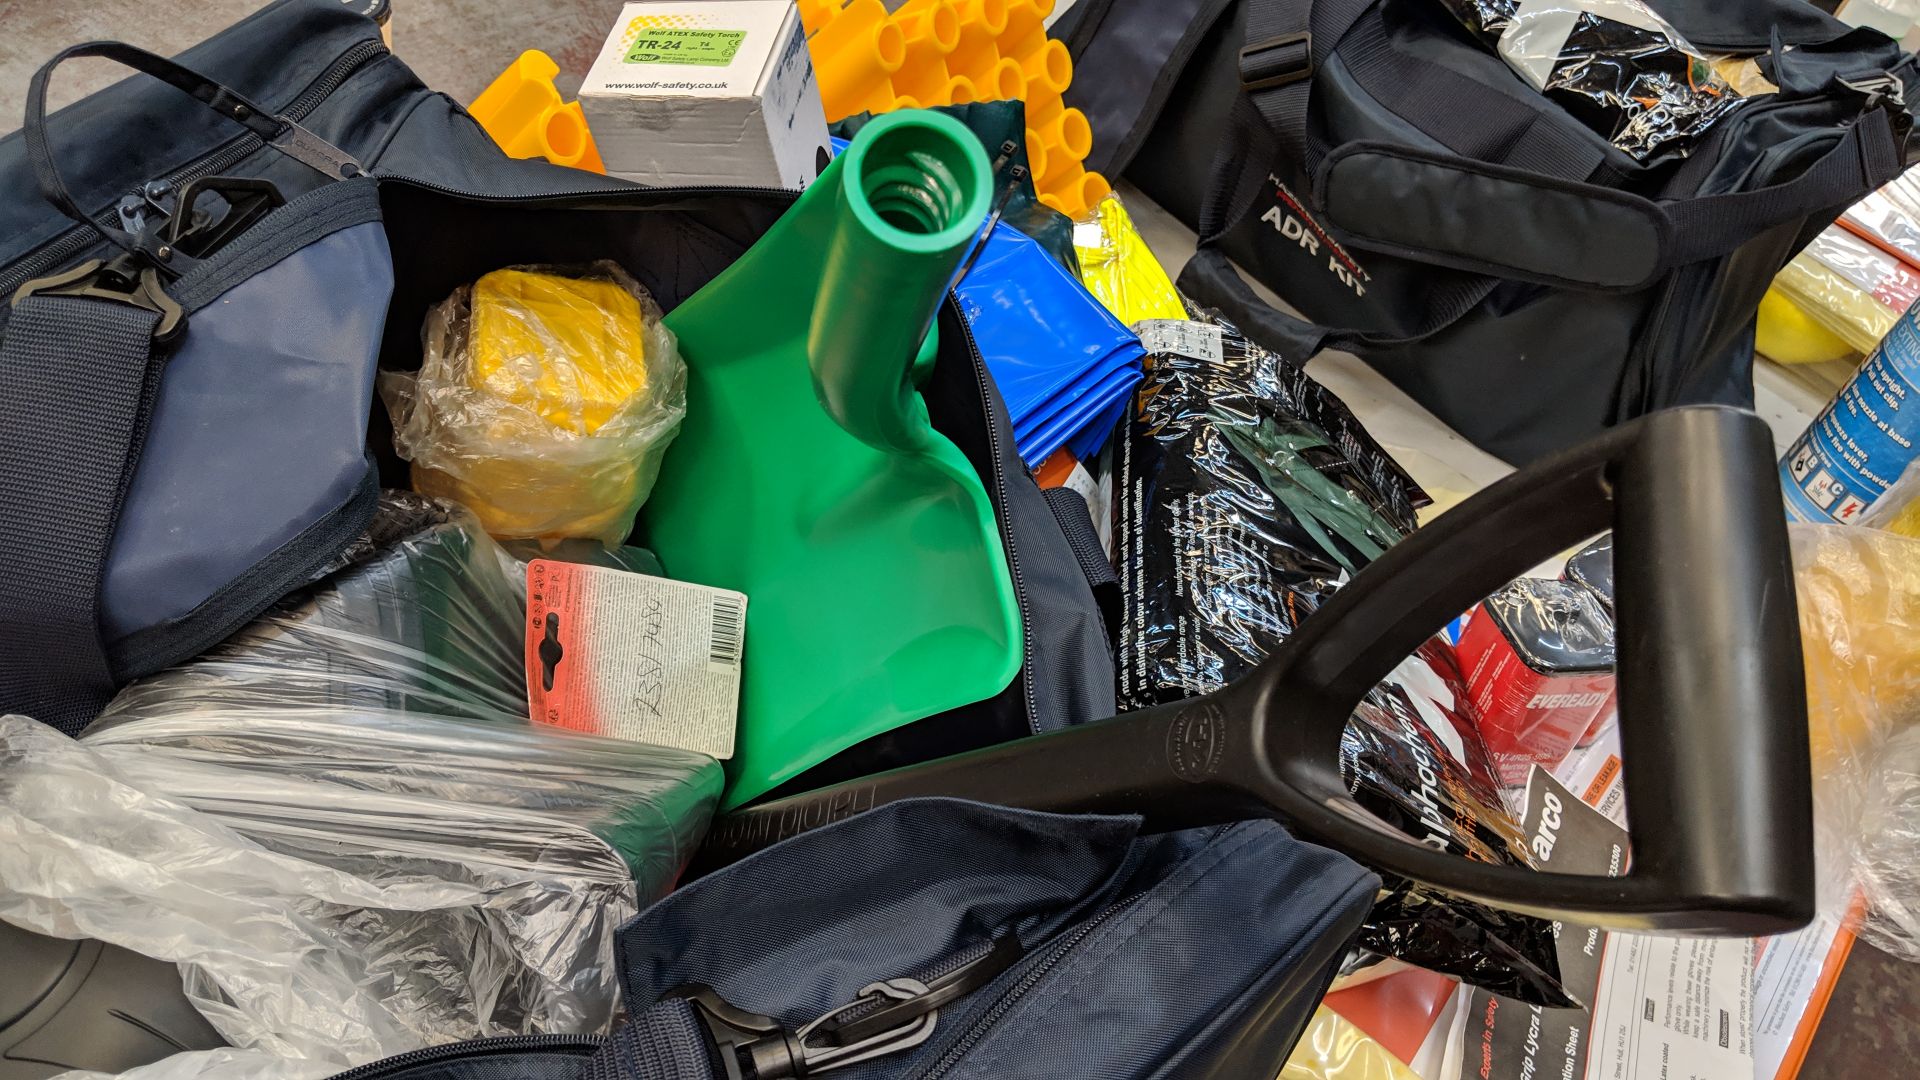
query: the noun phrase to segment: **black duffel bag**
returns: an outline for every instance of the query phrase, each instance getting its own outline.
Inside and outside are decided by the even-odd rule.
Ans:
[[[1774,272],[1849,204],[1904,168],[1915,60],[1878,31],[1852,30],[1800,0],[1649,0],[1694,45],[1708,54],[1757,57],[1761,73],[1780,88],[1724,113],[1687,152],[1669,150],[1636,160],[1527,83],[1433,0],[1082,0],[1059,24],[1079,67],[1067,101],[1088,113],[1096,138],[1087,167],[1126,177],[1201,234],[1199,252],[1180,275],[1180,288],[1299,363],[1324,347],[1354,351],[1477,444],[1517,464],[1658,408],[1687,403],[1752,404],[1753,313]],[[1273,310],[1235,273],[1235,262],[1306,318]]]

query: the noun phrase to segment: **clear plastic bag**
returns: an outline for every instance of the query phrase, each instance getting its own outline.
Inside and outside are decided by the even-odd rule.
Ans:
[[[643,288],[615,264],[602,260],[583,273],[539,266],[498,270],[453,293],[429,312],[422,331],[423,359],[419,373],[383,372],[379,386],[393,419],[396,451],[412,463],[416,490],[467,504],[498,539],[586,537],[615,547],[624,540],[656,480],[660,461],[684,417],[686,372],[674,337],[661,321],[661,310]]]
[[[1823,231],[1776,275],[1775,287],[1818,325],[1839,338],[1857,352],[1868,353],[1884,338],[1907,307],[1920,297],[1920,274],[1897,258],[1836,226]]]
[[[1859,228],[1876,240],[1896,251],[1910,264],[1920,265],[1920,175],[1906,172],[1856,203],[1843,214],[1843,221]]]
[[[178,1056],[134,1072],[144,1078],[320,1076],[421,1046],[497,1034],[604,1031],[617,1009],[612,932],[641,905],[665,893],[699,841],[723,786],[720,766],[705,755],[537,727],[526,721],[521,568],[458,509],[408,494],[387,499],[370,538],[332,576],[291,598],[205,657],[134,684],[77,743],[23,717],[0,719],[0,919],[55,937],[95,937],[181,965],[188,997],[237,1049]]]
[[[1920,799],[1920,600],[1920,541],[1851,525],[1790,525],[1809,709],[1821,910],[1847,911],[1857,888],[1867,901],[1862,936],[1896,955],[1920,961]]]
[[[1370,1036],[1332,1010],[1323,1005],[1318,1007],[1281,1070],[1278,1080],[1421,1080],[1417,1075]]]
[[[1857,524],[1862,527],[1886,530],[1902,536],[1920,538],[1920,456],[1909,462],[1901,474],[1879,498],[1875,500],[1861,516]]]

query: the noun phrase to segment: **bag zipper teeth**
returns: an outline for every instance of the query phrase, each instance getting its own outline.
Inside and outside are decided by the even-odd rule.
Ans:
[[[997,522],[1001,532],[1004,556],[1012,579],[1022,628],[1022,668],[1019,676],[1025,696],[1029,729],[1034,734],[1040,734],[1037,699],[1033,678],[1033,629],[1030,623],[1028,594],[1015,550],[1008,511],[1009,497],[997,424],[998,412],[989,388],[993,385],[975,338],[956,296],[950,294],[948,299],[974,368],[987,433],[994,480]]]
[[[519,1050],[574,1048],[595,1053],[604,1046],[606,1040],[596,1036],[560,1034],[534,1034],[485,1038],[414,1050],[360,1066],[334,1076],[330,1080],[370,1080],[402,1070],[472,1056]]]
[[[76,223],[21,259],[12,270],[0,275],[0,301],[10,298],[20,285],[95,245],[101,239],[93,230]],[[379,40],[366,40],[346,50],[279,114],[290,120],[302,120],[364,64],[389,51]],[[201,158],[159,179],[177,189],[197,179],[220,172],[254,153],[266,144],[259,136],[249,132],[238,135]],[[100,225],[117,226],[117,203],[95,218]]]
[[[1149,894],[1143,891],[1129,896],[1110,905],[1054,947],[997,1000],[987,1013],[974,1022],[963,1037],[946,1051],[930,1070],[920,1076],[918,1080],[938,1080],[954,1068],[967,1053],[984,1038],[990,1028],[1008,1012],[1075,948],[1101,926],[1122,913]]]
[[[401,184],[476,202],[507,202],[520,203],[576,199],[591,200],[610,197],[628,197],[658,195],[670,198],[711,196],[748,196],[767,197],[790,204],[798,199],[802,192],[776,188],[739,186],[679,186],[668,188],[651,188],[623,183],[619,186],[511,194],[465,190],[402,174],[375,174],[380,182]]]

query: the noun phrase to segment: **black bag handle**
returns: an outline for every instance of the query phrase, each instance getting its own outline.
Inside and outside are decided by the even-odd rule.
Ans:
[[[1755,190],[1676,200],[1653,200],[1585,181],[1594,163],[1587,158],[1551,163],[1568,155],[1564,147],[1528,163],[1493,164],[1465,154],[1380,145],[1325,147],[1310,130],[1309,109],[1314,71],[1351,34],[1360,45],[1351,63],[1372,72],[1371,85],[1381,92],[1407,81],[1388,51],[1368,45],[1379,29],[1362,18],[1378,0],[1248,0],[1248,41],[1240,55],[1243,95],[1254,108],[1236,111],[1235,128],[1253,118],[1271,133],[1281,152],[1300,161],[1314,178],[1314,200],[1354,247],[1502,278],[1566,287],[1640,289],[1678,266],[1728,255],[1761,231],[1838,206],[1899,176],[1908,127],[1900,81],[1890,74],[1852,85],[1866,101],[1861,115],[1820,159],[1792,179]],[[1351,174],[1369,161],[1390,166],[1394,159],[1506,192],[1482,196],[1487,203],[1524,203],[1533,197],[1578,198],[1624,210],[1641,219],[1655,241],[1639,280],[1582,277],[1581,235],[1566,237],[1567,257],[1545,267],[1501,260],[1497,244],[1463,250],[1421,227],[1391,235],[1367,231],[1378,224],[1364,198],[1344,205],[1329,197],[1331,172],[1342,166]],[[1472,81],[1452,76],[1441,93],[1458,98],[1442,110],[1419,97],[1403,104],[1418,108],[1417,124],[1452,146],[1474,143],[1490,124],[1502,142],[1514,135],[1504,95],[1476,92]],[[1239,219],[1231,216],[1202,232],[1222,231]]]
[[[78,58],[106,58],[168,83],[272,145],[333,179],[350,178],[363,170],[352,158],[284,116],[274,114],[233,89],[165,57],[123,42],[102,40],[74,45],[56,54],[36,71],[29,82],[23,129],[24,142],[42,196],[68,218],[92,228],[120,249],[160,258],[157,245],[111,225],[104,225],[84,214],[59,173],[47,133],[46,102],[52,73],[63,63]]]
[[[1371,143],[1345,145],[1322,161],[1315,177],[1315,203],[1342,232],[1342,242],[1349,246],[1507,279],[1594,290],[1629,291],[1648,286],[1678,267],[1728,255],[1765,230],[1831,209],[1897,178],[1902,168],[1900,125],[1888,108],[1873,108],[1849,126],[1824,154],[1793,178],[1757,189],[1674,200],[1654,200],[1612,188],[1430,151]],[[1540,198],[1583,200],[1636,221],[1649,243],[1638,273],[1623,276],[1592,272],[1607,261],[1596,253],[1583,253],[1581,241],[1608,245],[1614,239],[1589,232],[1569,237],[1549,264],[1502,260],[1495,242],[1471,250],[1446,243],[1423,221],[1417,232],[1381,233],[1377,225],[1362,197],[1340,199],[1335,192],[1356,190],[1355,176],[1340,178],[1336,173],[1362,173],[1369,168],[1417,167],[1444,185],[1450,178],[1503,189],[1505,193],[1480,195],[1483,206],[1524,206]],[[1484,238],[1491,231],[1483,224],[1461,230]],[[1452,222],[1431,222],[1442,229]]]
[[[940,794],[1047,811],[1143,814],[1149,827],[1162,830],[1269,816],[1378,868],[1489,904],[1543,917],[1632,930],[1747,937],[1805,926],[1815,911],[1810,756],[1793,575],[1770,430],[1751,412],[1710,406],[1656,412],[1512,474],[1415,532],[1358,574],[1257,669],[1212,695],[895,771],[734,812],[719,819],[695,861],[702,870],[725,865],[787,836],[902,798]],[[1622,877],[1585,876],[1486,864],[1434,850],[1374,819],[1353,800],[1341,778],[1339,738],[1360,698],[1448,621],[1542,560],[1611,526],[1616,546],[1619,698],[1634,863]]]

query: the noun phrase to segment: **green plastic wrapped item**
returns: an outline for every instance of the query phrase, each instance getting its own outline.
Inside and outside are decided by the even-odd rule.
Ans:
[[[751,250],[667,316],[688,366],[688,419],[668,455],[642,521],[669,577],[744,592],[748,599],[740,721],[726,802],[735,806],[876,733],[996,694],[1016,676],[1023,656],[1019,613],[994,510],[978,475],[955,444],[934,430],[910,376],[917,355],[931,352],[933,317],[988,212],[990,171],[976,139],[952,117],[911,109],[872,121]]]

